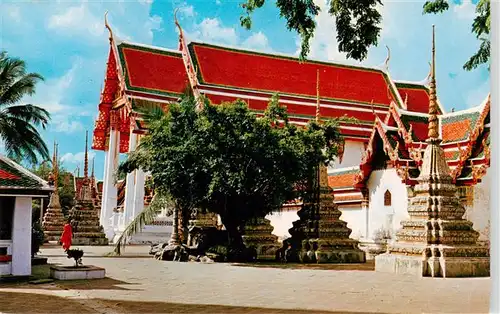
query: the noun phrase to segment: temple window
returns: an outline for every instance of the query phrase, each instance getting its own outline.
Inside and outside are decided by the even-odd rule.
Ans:
[[[389,190],[386,190],[385,194],[384,192],[384,206],[391,206],[392,201],[391,198],[391,194]]]

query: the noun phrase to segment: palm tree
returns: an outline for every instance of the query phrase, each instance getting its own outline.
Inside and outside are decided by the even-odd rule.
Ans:
[[[39,74],[35,73],[27,73],[25,62],[17,58],[8,57],[7,52],[0,52],[0,138],[4,143],[6,152],[8,156],[18,160],[26,160],[35,165],[38,161],[38,155],[44,160],[50,159],[48,148],[35,127],[41,126],[44,130],[50,118],[50,114],[44,109],[31,104],[18,104],[24,96],[32,96],[35,92],[35,86],[38,82],[43,81],[43,77]]]

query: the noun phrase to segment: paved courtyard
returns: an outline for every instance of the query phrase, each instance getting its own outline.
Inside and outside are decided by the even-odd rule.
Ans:
[[[130,312],[168,311],[172,313],[235,313],[237,308],[243,309],[238,313],[291,313],[286,309],[312,310],[338,312],[401,313],[489,313],[490,278],[448,279],[417,278],[378,273],[373,271],[345,271],[243,267],[225,264],[180,263],[157,261],[147,255],[148,246],[127,247],[123,257],[104,257],[111,247],[85,248],[84,264],[105,267],[109,278],[103,281],[69,284],[62,287],[58,284],[22,286],[0,286],[0,298],[5,300],[9,293],[30,293],[63,298],[67,302],[77,300],[84,308],[78,311],[70,310],[62,312],[87,313],[120,313],[120,304],[137,302],[137,308],[128,307]],[[67,259],[60,248],[45,248],[40,255],[49,257],[49,262],[71,265],[72,261]],[[37,298],[32,295],[24,302],[32,302],[35,310]],[[3,310],[0,302],[0,312],[13,312],[12,308]],[[160,304],[175,304],[176,307],[165,307]],[[138,305],[147,303],[154,304],[148,307]]]

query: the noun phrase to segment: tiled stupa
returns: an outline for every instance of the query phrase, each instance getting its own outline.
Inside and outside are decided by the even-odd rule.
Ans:
[[[84,177],[75,177],[75,204],[70,213],[72,221],[71,223],[73,228],[73,245],[108,245],[108,240],[105,235],[99,221],[99,214],[97,210],[94,206],[94,201],[92,197],[92,189],[91,182],[94,180],[88,177],[88,159],[87,144],[88,134],[86,134],[85,154],[84,165]]]
[[[300,261],[305,262],[328,263],[362,263],[366,262],[365,253],[358,248],[358,241],[349,238],[352,231],[347,225],[345,221],[340,220],[341,212],[334,201],[333,191],[328,184],[328,176],[326,164],[318,165],[316,178],[313,183],[312,190],[314,192],[309,195],[308,200],[304,200],[301,210],[297,214],[301,219],[293,223],[293,227],[288,231],[292,236],[291,241],[292,247],[297,254]],[[319,88],[319,73],[318,71],[317,86],[317,98],[316,121],[319,122],[320,105]]]
[[[281,246],[278,240],[278,236],[271,233],[274,229],[269,220],[263,217],[259,217],[252,220],[246,224],[244,228],[244,232],[242,238],[246,247],[251,247],[255,248],[257,255],[257,260],[275,260],[277,251],[281,248]]]
[[[466,210],[460,201],[457,191],[457,186],[453,183],[450,170],[444,156],[444,152],[440,145],[441,141],[438,130],[438,107],[436,99],[435,62],[435,44],[433,27],[432,69],[430,87],[429,117],[427,146],[424,153],[424,157],[420,175],[417,179],[418,183],[415,187],[414,194],[409,200],[408,211],[410,218],[402,222],[402,228],[396,233],[396,242],[388,247],[388,252],[375,258],[375,265],[376,271],[437,277],[458,277],[489,276],[490,270],[489,247],[477,245],[479,233],[474,230],[472,222],[462,218]]]
[[[54,187],[54,192],[51,194],[48,206],[45,214],[43,217],[42,226],[44,231],[45,241],[59,241],[63,231],[64,225],[66,223],[65,218],[62,211],[58,191],[58,179],[59,175],[58,170],[58,162],[57,145],[58,144],[54,143],[54,150],[52,164],[52,171],[49,176],[49,184]],[[43,210],[42,208],[39,210]]]

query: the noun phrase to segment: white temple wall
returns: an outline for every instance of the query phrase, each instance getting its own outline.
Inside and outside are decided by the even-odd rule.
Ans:
[[[345,140],[344,154],[342,160],[340,164],[338,159],[333,162],[333,168],[336,169],[351,167],[360,165],[362,157],[365,147],[363,142]],[[330,170],[332,167],[330,165]]]
[[[473,187],[473,199],[472,206],[466,206],[466,212],[464,217],[473,223],[473,228],[480,233],[479,241],[489,241],[490,209],[490,172],[486,172],[488,173],[482,178],[481,182]]]
[[[337,205],[342,213],[340,219],[347,222],[347,227],[352,230],[350,238],[359,240],[360,239],[366,237],[366,218],[367,208],[363,208],[361,205],[355,206],[349,205],[351,206],[342,206],[342,204]]]
[[[290,238],[291,236],[288,231],[291,228],[294,221],[299,220],[297,213],[299,209],[289,209],[279,212],[275,212],[268,215],[265,218],[269,220],[274,229],[272,233],[273,234],[279,237],[279,240],[282,241],[287,238]]]
[[[379,229],[384,229],[390,232],[393,236],[397,230],[401,228],[400,224],[402,220],[407,219],[409,216],[407,212],[408,196],[406,185],[401,182],[401,178],[397,174],[395,169],[387,169],[383,170],[376,170],[372,172],[367,182],[367,186],[369,190],[368,228],[367,238],[371,240]],[[391,206],[384,206],[384,195],[387,190],[391,193]]]

